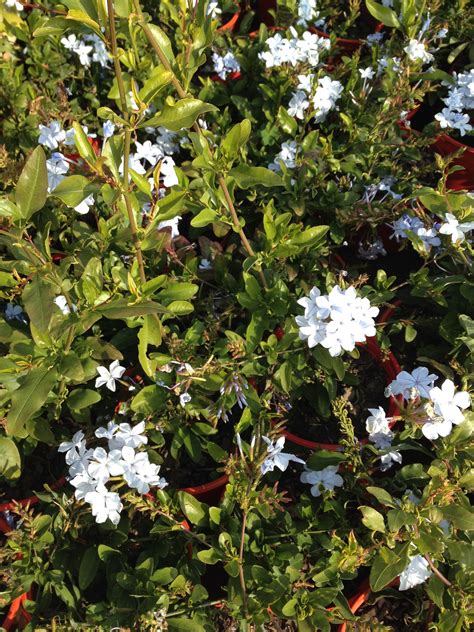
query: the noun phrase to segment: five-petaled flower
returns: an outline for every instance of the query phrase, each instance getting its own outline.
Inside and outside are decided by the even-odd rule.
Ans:
[[[334,491],[335,486],[336,487],[342,486],[344,482],[343,478],[338,473],[338,465],[333,466],[331,465],[319,471],[315,471],[307,468],[300,474],[300,482],[311,485],[310,492],[312,496],[317,497],[321,496],[322,491]]]
[[[262,474],[266,474],[267,472],[272,471],[276,467],[282,471],[286,470],[290,461],[303,464],[306,462],[292,454],[282,452],[285,442],[285,437],[279,437],[275,443],[266,436],[262,436],[262,440],[267,444],[267,455],[261,466],[261,470]]]
[[[401,371],[389,385],[387,391],[388,395],[402,395],[405,400],[414,399],[419,396],[426,398],[430,398],[430,390],[435,382],[439,377],[434,374],[430,374],[426,367],[418,367],[410,373],[406,371]]]
[[[96,388],[100,387],[104,385],[110,390],[114,392],[116,391],[116,381],[119,381],[126,369],[120,365],[117,359],[110,364],[109,369],[103,366],[97,367],[97,372],[99,373],[99,377],[96,378],[95,384]]]

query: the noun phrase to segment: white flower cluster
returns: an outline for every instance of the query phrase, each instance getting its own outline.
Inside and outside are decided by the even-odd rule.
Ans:
[[[155,129],[157,134],[155,141],[155,143],[161,152],[165,156],[171,156],[178,151],[179,145],[177,141],[178,137],[178,134],[167,129],[163,127],[159,127]],[[150,128],[147,128],[147,132],[150,129]],[[154,132],[154,128],[151,128]]]
[[[5,6],[12,9],[16,9],[18,11],[22,11],[23,7],[22,3],[18,2],[18,0],[5,0]]]
[[[65,177],[69,170],[69,162],[61,152],[53,152],[50,158],[46,161],[48,181],[48,191],[51,192],[56,188]]]
[[[218,75],[221,80],[226,80],[227,75],[231,74],[235,72],[240,72],[240,65],[238,61],[233,53],[229,51],[223,55],[213,52],[212,56],[213,68],[214,72]]]
[[[474,222],[470,222],[460,223],[455,216],[450,213],[447,213],[445,219],[446,221],[441,225],[439,229],[439,233],[450,236],[452,243],[459,243],[465,240],[465,234],[473,230],[474,230]]]
[[[290,461],[304,465],[304,471],[300,476],[300,481],[305,484],[310,484],[311,488],[310,492],[312,496],[319,497],[324,490],[333,492],[335,487],[342,486],[344,482],[341,476],[337,474],[338,466],[328,466],[322,470],[318,471],[312,470],[307,467],[305,461],[292,454],[283,452],[285,441],[285,437],[279,437],[276,442],[265,436],[262,436],[262,440],[267,444],[267,450],[265,458],[261,466],[261,471],[262,475],[274,471],[275,467],[283,472],[287,470]],[[236,439],[241,457],[245,459],[241,438],[237,432]],[[254,447],[256,438],[254,435],[251,441],[251,450]]]
[[[206,14],[211,17],[215,19],[222,13],[218,0],[210,0],[207,7]]]
[[[261,471],[263,475],[272,470],[276,467],[282,471],[286,471],[290,460],[304,465],[305,461],[289,453],[284,453],[283,450],[285,442],[285,437],[279,437],[275,443],[266,436],[262,436],[262,440],[267,444],[267,456],[261,466]]]
[[[307,27],[308,23],[313,22],[318,18],[319,12],[317,9],[317,0],[299,0],[298,7],[298,17],[297,24],[302,26]]]
[[[434,58],[432,54],[427,51],[425,43],[416,39],[410,39],[409,44],[403,49],[411,61],[415,62],[419,60],[424,64],[430,63]]]
[[[383,408],[379,406],[377,409],[368,409],[371,414],[366,420],[366,429],[369,435],[369,439],[375,446],[379,450],[384,451],[380,458],[381,462],[381,470],[384,471],[390,468],[394,462],[402,463],[402,456],[400,452],[396,450],[391,450],[392,442],[395,435],[390,429],[389,421]]]
[[[222,13],[221,7],[220,9],[219,5],[219,1],[217,0],[209,0],[206,11],[206,15],[207,15],[213,18],[218,18],[216,17]],[[198,3],[198,0],[194,0],[193,5],[195,9]]]
[[[340,355],[344,351],[352,351],[357,343],[365,342],[366,338],[376,335],[374,318],[379,313],[379,309],[370,305],[369,299],[359,297],[354,287],[350,287],[345,290],[336,285],[328,295],[322,295],[319,289],[315,287],[311,290],[309,296],[298,300],[298,304],[305,308],[304,316],[296,316],[296,322],[299,327],[299,338],[308,341],[308,346],[311,348],[319,344],[326,348],[333,357]]]
[[[389,225],[393,230],[393,234],[389,237],[392,239],[396,239],[397,243],[401,238],[408,238],[407,231],[411,231],[415,235],[421,239],[424,248],[428,253],[433,246],[438,246],[441,244],[436,227],[426,228],[422,220],[417,217],[412,217],[405,213],[403,216]]]
[[[48,125],[39,125],[39,134],[38,143],[52,150],[57,149],[62,144],[68,146],[74,145],[75,132],[73,128],[65,131],[59,121],[53,121]],[[73,160],[65,157],[61,152],[54,151],[46,162],[48,181],[48,191],[50,192],[54,190],[66,176],[69,170],[71,164],[75,164]],[[93,195],[89,195],[74,208],[80,214],[84,214],[88,213],[90,208],[95,202]],[[84,133],[90,137],[95,137],[95,134],[89,133],[87,127],[83,126]]]
[[[451,433],[453,426],[462,423],[464,419],[463,411],[470,406],[471,399],[469,393],[465,391],[456,392],[454,383],[447,378],[440,387],[433,387],[434,382],[439,378],[434,374],[429,374],[429,370],[425,367],[418,367],[411,374],[405,371],[400,372],[395,379],[388,386],[386,390],[386,396],[401,396],[404,400],[414,403],[420,400],[417,412],[422,424],[422,434],[430,440],[435,440],[441,437],[446,437]]]
[[[318,66],[320,59],[320,54],[330,48],[330,43],[329,39],[320,37],[306,30],[300,38],[295,30],[292,26],[290,29],[291,38],[285,37],[279,33],[267,39],[265,43],[269,50],[259,53],[259,58],[265,62],[266,68],[278,67],[288,63],[294,66],[300,63],[306,63],[313,67]]]
[[[144,435],[145,421],[132,427],[127,423],[116,424],[111,421],[106,428],[100,426],[95,432],[96,438],[108,440],[108,451],[101,447],[88,450],[83,431],[76,432],[70,442],[62,442],[57,451],[64,453],[66,462],[69,467],[70,483],[75,489],[75,497],[91,505],[92,514],[98,523],[104,523],[109,519],[114,525],[118,524],[123,506],[119,494],[108,490],[106,484],[113,477],[121,476],[131,488],[142,494],[148,493],[151,487],[164,488],[168,483],[159,474],[160,466],[151,463],[146,452],[139,450],[149,439]]]
[[[314,75],[298,75],[299,82],[297,91],[293,93],[289,103],[288,114],[302,120],[305,118],[305,112],[312,105],[315,113],[314,118],[317,123],[322,122],[330,111],[337,108],[336,104],[342,93],[343,87],[341,83],[336,80],[332,80],[329,76],[325,76],[318,79],[316,86],[313,86],[313,81]]]
[[[61,42],[65,48],[77,54],[81,65],[89,68],[91,61],[99,63],[104,68],[110,64],[110,59],[105,45],[101,38],[94,34],[90,34],[84,35],[83,39],[78,38],[75,34],[71,34],[67,37],[62,37]]]
[[[296,141],[286,141],[281,144],[281,149],[279,153],[275,156],[274,162],[270,163],[268,167],[271,171],[281,172],[281,162],[289,169],[294,169],[296,166],[296,158],[298,149],[298,145]]]
[[[147,140],[143,142],[135,141],[136,151],[129,156],[129,168],[140,175],[146,175],[147,169],[155,167],[158,162],[161,161],[160,168],[160,177],[164,186],[168,188],[178,184],[178,177],[175,170],[175,162],[173,158],[164,154],[163,148],[170,145],[170,138],[164,137],[164,142],[154,142]],[[154,178],[149,178],[150,192],[153,192],[154,182]],[[119,169],[120,174],[123,174],[124,163],[123,158]]]
[[[344,482],[342,477],[337,473],[338,469],[338,466],[327,466],[322,470],[316,471],[309,469],[305,465],[305,471],[300,474],[300,482],[311,485],[310,492],[312,496],[317,497],[321,496],[323,490],[328,491],[334,491],[335,486],[336,487],[342,486]]]
[[[384,176],[378,183],[374,183],[366,186],[362,200],[363,201],[368,204],[372,202],[379,192],[383,194],[379,201],[382,202],[390,195],[394,200],[398,200],[402,198],[402,195],[397,193],[392,190],[392,187],[396,184],[397,180],[394,176]]]
[[[443,99],[446,106],[441,112],[435,115],[435,119],[439,121],[441,128],[449,128],[458,130],[461,136],[473,130],[470,120],[470,115],[462,110],[470,110],[474,109],[474,69],[471,69],[468,73],[452,74],[456,82],[451,86],[447,97]]]

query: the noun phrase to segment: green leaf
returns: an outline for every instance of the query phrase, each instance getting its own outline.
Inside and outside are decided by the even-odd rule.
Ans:
[[[251,123],[247,118],[242,121],[234,125],[221,142],[220,149],[227,158],[232,159],[238,155],[242,148],[244,148],[249,138],[251,130]]]
[[[474,512],[462,506],[455,504],[454,504],[441,508],[444,518],[452,522],[455,528],[465,531],[474,531]]]
[[[167,287],[161,291],[159,293],[157,298],[161,301],[172,300],[182,300],[184,301],[192,298],[197,292],[199,288],[197,285],[191,283],[185,282],[179,282],[175,283],[169,283]]]
[[[27,420],[25,425],[28,435],[41,442],[46,444],[53,445],[55,442],[55,436],[51,429],[49,424],[47,420],[42,418],[35,417]]]
[[[86,549],[80,563],[78,580],[80,590],[84,590],[91,584],[95,577],[100,564],[97,547],[95,545]]]
[[[22,296],[25,310],[29,317],[32,324],[42,333],[48,332],[53,312],[56,308],[54,304],[55,291],[52,286],[48,283],[37,273],[33,275],[31,282],[24,288]]]
[[[48,18],[47,22],[40,26],[34,29],[33,34],[33,38],[44,37],[51,35],[62,35],[65,30],[69,27],[67,20],[63,17],[56,17],[52,18]]]
[[[178,131],[184,128],[190,128],[195,122],[198,117],[207,112],[211,112],[219,110],[215,106],[191,97],[186,97],[171,105],[166,103],[161,113],[142,123],[139,127],[156,126],[162,126],[172,131]]]
[[[71,410],[78,411],[91,406],[101,400],[101,397],[99,393],[90,389],[85,389],[79,388],[73,390],[69,396],[67,400],[67,404]]]
[[[72,175],[64,178],[53,191],[52,195],[60,199],[68,206],[72,208],[76,207],[81,202],[92,193],[96,192],[96,187],[92,185],[88,179],[81,175]]]
[[[164,405],[168,397],[168,393],[165,388],[155,385],[149,385],[140,390],[140,391],[133,399],[131,403],[131,408],[134,412],[146,415],[156,414]]]
[[[194,308],[191,302],[181,300],[179,301],[174,301],[167,306],[167,309],[173,314],[177,316],[185,315],[190,313],[194,311]]]
[[[97,115],[99,118],[109,120],[119,125],[125,125],[127,124],[125,120],[117,114],[109,107],[104,106],[97,109]]]
[[[191,221],[191,226],[196,227],[204,227],[210,224],[216,220],[218,216],[216,212],[211,209],[207,208],[199,212]]]
[[[93,311],[97,312],[110,319],[121,319],[133,317],[143,316],[147,314],[164,313],[168,312],[170,309],[151,301],[146,301],[139,303],[129,304],[125,298],[120,298],[100,305],[95,307]]]
[[[401,27],[400,23],[396,14],[393,10],[378,3],[373,0],[366,0],[366,4],[367,8],[371,14],[374,17],[385,25],[390,27],[397,28]]]
[[[197,558],[202,562],[209,565],[213,565],[220,561],[222,557],[214,548],[210,548],[197,552]]]
[[[161,28],[151,23],[147,25],[148,29],[151,33],[152,37],[155,41],[170,63],[173,63],[175,58],[174,55],[171,42],[169,38]]]
[[[405,328],[405,341],[409,343],[413,341],[416,337],[417,335],[417,331],[411,324],[407,324]]]
[[[192,495],[183,491],[177,493],[180,506],[183,512],[192,524],[201,525],[205,525],[207,522],[207,506],[199,501]]]
[[[328,466],[333,465],[338,465],[346,459],[346,457],[343,453],[326,450],[317,450],[308,458],[307,462],[307,466],[311,469],[317,471],[321,470]]]
[[[154,98],[158,94],[168,85],[170,84],[174,76],[172,72],[167,70],[161,65],[153,69],[139,92],[139,97],[144,103],[149,104]]]
[[[15,201],[23,219],[29,219],[36,212],[43,208],[47,198],[48,188],[48,182],[46,162],[46,158],[42,147],[38,146],[29,157],[22,171],[17,184],[15,194]]]
[[[118,550],[111,547],[107,545],[101,544],[99,545],[98,546],[98,556],[103,562],[107,562],[110,559],[116,555],[120,556],[120,552]]]
[[[402,528],[415,524],[416,520],[414,515],[406,512],[399,509],[393,509],[388,512],[387,517],[388,524],[390,531],[396,533]]]
[[[73,123],[73,128],[75,133],[74,138],[75,144],[80,155],[85,161],[92,165],[94,165],[96,161],[96,156],[94,151],[81,125],[75,121]]]
[[[277,115],[277,120],[280,126],[285,133],[291,136],[295,136],[298,129],[298,124],[296,120],[288,114],[288,111],[282,106],[280,106]]]
[[[7,198],[2,198],[0,201],[0,217],[6,217],[10,218],[14,221],[20,220],[24,218],[20,209],[20,208]]]
[[[383,516],[376,510],[370,507],[366,506],[360,506],[359,508],[363,515],[362,522],[366,527],[373,531],[379,531],[383,533],[385,532],[385,524]]]
[[[141,365],[146,374],[150,377],[152,377],[156,370],[156,361],[151,360],[147,355],[148,346],[152,345],[156,347],[160,345],[162,340],[160,322],[156,316],[152,315],[144,315],[143,324],[138,334],[139,346],[138,344],[139,360]]]
[[[321,225],[319,226],[311,227],[307,229],[296,234],[289,242],[292,245],[296,245],[304,247],[315,246],[325,236],[329,229],[329,226],[325,225]]]
[[[205,632],[205,628],[199,623],[195,620],[191,619],[174,617],[167,617],[166,621],[168,632]]]
[[[399,551],[398,555],[394,552],[388,549],[381,549],[380,553],[374,558],[370,574],[370,585],[373,591],[378,591],[383,589],[402,573],[408,563],[408,551],[411,543],[406,543]]]
[[[283,186],[283,180],[278,174],[264,167],[254,167],[246,165],[239,165],[231,170],[229,174],[235,181],[238,187],[244,189],[260,186],[270,187],[277,186]]]
[[[285,604],[282,608],[282,613],[285,617],[289,617],[292,618],[295,616],[296,612],[296,607],[298,604],[298,600],[295,598],[293,598],[288,601]]]
[[[394,501],[392,497],[385,489],[379,487],[367,486],[366,491],[375,496],[380,503],[390,507],[396,508],[397,506]]]
[[[21,458],[17,447],[13,440],[7,437],[0,436],[0,475],[11,480],[19,478],[21,473]]]
[[[150,579],[152,582],[158,585],[165,585],[170,583],[177,577],[178,573],[177,569],[172,567],[163,567],[154,572],[151,576]]]
[[[25,428],[25,424],[42,406],[46,400],[57,379],[57,373],[55,368],[37,367],[30,370],[26,377],[22,378],[20,387],[12,393],[12,404],[7,417],[6,428],[8,434],[22,438],[26,437]]]
[[[99,24],[82,11],[73,9],[68,12],[68,13],[65,19],[75,21],[81,24],[85,24],[91,28],[99,37],[102,37],[101,29]]]

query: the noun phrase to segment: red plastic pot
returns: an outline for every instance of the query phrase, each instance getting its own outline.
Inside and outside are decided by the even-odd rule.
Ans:
[[[348,600],[351,612],[354,614],[366,603],[371,592],[370,586],[369,579],[365,579],[361,584],[356,594]],[[337,627],[337,632],[346,632],[347,624],[344,622]],[[389,587],[396,585],[400,582],[398,577],[389,584]]]
[[[22,629],[31,621],[32,616],[23,608],[24,600],[31,599],[32,595],[31,591],[29,591],[24,593],[12,601],[6,616],[1,625],[6,631]],[[0,516],[0,532],[7,534],[12,530],[4,518]],[[6,512],[6,509],[1,510]]]
[[[29,591],[16,598],[11,604],[8,613],[2,624],[6,631],[22,629],[30,622],[32,617],[23,607],[24,601],[32,598],[32,593]],[[33,506],[39,502],[39,497],[35,495],[30,497],[16,501],[12,501],[0,504],[0,513],[7,511],[15,512],[18,506],[25,507]],[[5,534],[12,530],[4,518],[0,516],[0,531]],[[51,489],[58,489],[64,485],[66,481],[65,477],[62,477],[51,485]]]
[[[377,322],[379,324],[385,324],[392,316],[396,310],[401,304],[401,300],[397,299],[383,311]]]
[[[448,156],[462,149],[464,153],[454,160],[451,164],[463,167],[463,169],[448,175],[447,182],[448,188],[452,190],[474,190],[474,148],[464,144],[445,133],[440,133],[433,141],[431,145],[432,150],[444,157]],[[416,130],[413,130],[404,123],[404,121],[400,121],[398,126],[408,134],[413,133],[420,133]],[[418,105],[405,116],[406,120],[410,121],[422,106]]]
[[[462,166],[463,170],[456,171],[448,175],[447,182],[448,188],[452,190],[467,190],[469,191],[474,189],[474,148],[464,144],[442,132],[435,140],[431,146],[434,151],[442,156],[448,156],[464,148],[464,153],[454,160],[450,166]]]
[[[336,37],[336,47],[341,50],[342,53],[350,56],[359,50],[364,43],[364,39],[358,39],[344,38]],[[309,30],[315,33],[320,37],[328,39],[331,35],[314,27],[311,27]],[[374,32],[381,32],[384,27],[383,23],[378,22],[374,28]],[[334,58],[338,59],[339,57]]]
[[[401,370],[400,366],[392,352],[384,353],[380,347],[375,337],[367,339],[366,343],[361,343],[357,345],[360,349],[365,349],[379,365],[384,372],[388,383],[392,381]],[[340,444],[331,444],[316,442],[302,438],[284,429],[283,434],[287,440],[299,446],[313,450],[322,449],[332,451],[342,452],[344,449]],[[398,406],[396,398],[390,398],[387,416],[392,417],[396,416],[398,412]],[[362,439],[359,443],[364,444],[368,442],[368,439]],[[393,427],[396,421],[392,421],[389,427]]]
[[[24,499],[12,501],[5,503],[0,504],[0,513],[6,511],[10,511],[15,512],[16,507],[19,506],[23,507],[36,505],[40,501],[39,497],[35,495]],[[66,477],[61,477],[50,486],[51,490],[56,490],[62,487],[66,482]]]
[[[225,488],[229,480],[227,475],[222,475],[222,476],[213,481],[212,482],[197,486],[184,488],[181,490],[190,494],[199,500],[208,504],[218,504],[224,494]]]
[[[7,615],[2,623],[2,626],[7,632],[17,630],[22,630],[32,620],[32,615],[23,608],[24,601],[31,598],[31,593],[27,591],[11,602]]]
[[[230,73],[226,79],[223,79],[216,74],[215,74],[210,77],[212,81],[225,84],[225,83],[239,79],[242,77],[242,73],[240,71],[237,71]]]
[[[371,592],[369,581],[367,578],[361,585],[357,593],[352,597],[348,601],[351,611],[354,615],[360,607],[366,602]],[[338,632],[346,632],[347,626],[345,622],[338,626]]]

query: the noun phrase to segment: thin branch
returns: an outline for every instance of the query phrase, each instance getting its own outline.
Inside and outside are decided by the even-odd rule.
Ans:
[[[139,0],[134,0],[134,6],[139,18],[138,22],[149,42],[165,69],[172,73],[172,83],[175,88],[177,93],[180,98],[185,98],[189,95],[184,89],[176,76],[170,63],[144,19]],[[255,254],[240,224],[237,213],[224,178],[221,173],[218,177],[218,182],[226,200],[229,213],[230,213],[233,225],[241,240],[242,245],[250,257],[254,257]],[[263,287],[267,290],[267,285],[265,277],[262,270],[259,270],[259,276]],[[195,132],[202,136],[202,130],[197,121],[192,126]]]
[[[425,554],[427,555],[424,556],[429,565],[433,572],[440,581],[450,588],[453,584],[440,572],[434,564],[429,555]]]
[[[136,220],[129,194],[129,162],[131,139],[131,129],[127,126],[125,130],[123,168],[123,188],[122,192],[124,199],[136,254],[141,283],[146,283],[146,277],[143,257],[140,240],[138,234]],[[129,116],[125,92],[125,87],[120,62],[118,55],[116,30],[115,27],[115,21],[114,0],[107,0],[110,44],[113,58],[115,74],[119,92],[121,107],[121,111],[124,118],[128,123]]]

